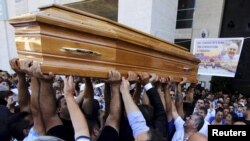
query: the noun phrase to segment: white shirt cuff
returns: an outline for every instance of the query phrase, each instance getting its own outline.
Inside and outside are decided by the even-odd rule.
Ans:
[[[146,91],[147,91],[153,87],[151,83],[149,83],[145,85],[144,88]]]

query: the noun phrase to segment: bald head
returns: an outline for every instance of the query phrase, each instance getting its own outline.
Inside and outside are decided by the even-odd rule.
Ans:
[[[196,132],[198,133],[195,133],[189,137],[188,141],[206,141],[209,139],[204,135],[203,134]]]
[[[245,122],[241,121],[238,121],[234,122],[234,125],[247,125]]]

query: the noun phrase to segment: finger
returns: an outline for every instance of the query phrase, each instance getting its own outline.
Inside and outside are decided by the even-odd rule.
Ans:
[[[110,79],[112,74],[112,70],[109,70],[108,73],[108,78]]]
[[[118,73],[118,78],[120,81],[121,77],[121,73],[117,71]]]
[[[64,80],[64,86],[68,85],[67,84],[68,76],[66,76]]]
[[[119,75],[119,72],[115,70],[114,73],[114,79],[118,79]]]
[[[71,76],[69,76],[69,84],[73,84],[73,77]]]
[[[124,76],[122,77],[122,81],[125,81],[126,80]]]

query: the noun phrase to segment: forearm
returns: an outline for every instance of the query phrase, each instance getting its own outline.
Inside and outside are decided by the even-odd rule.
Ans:
[[[163,104],[159,95],[155,88],[152,88],[146,91],[146,92],[149,98],[151,104],[154,108],[154,112],[155,118],[164,117],[166,117],[166,112],[165,112]]]
[[[80,92],[80,94],[75,98],[77,99],[75,99],[78,105],[81,105],[83,102],[84,92]]]
[[[111,97],[110,84],[106,83],[105,82],[104,95],[105,107],[105,111],[104,115],[105,121],[108,116],[110,112],[110,107]]]
[[[121,99],[119,91],[119,84],[111,84],[111,88],[112,96],[110,106],[110,112],[106,121],[106,125],[108,125],[114,128],[119,133],[120,122],[121,114]]]
[[[90,137],[89,131],[88,130],[88,126],[85,118],[78,105],[73,97],[66,97],[67,106],[68,108],[72,123],[74,128],[75,134],[75,138],[81,136],[85,136]]]
[[[120,98],[122,97],[120,97],[119,84],[117,88],[117,86],[113,86],[117,84],[111,84],[111,90],[112,96],[110,104],[111,105],[110,108],[110,114],[108,115],[118,115],[118,117],[120,117],[119,115],[121,114],[119,114],[121,111],[121,102]]]
[[[40,84],[39,80],[35,77],[32,77],[31,80],[31,105],[32,115],[36,113],[40,112],[39,103],[39,96],[40,88]]]
[[[161,101],[161,102],[163,105],[165,112],[166,110],[166,104],[164,96],[164,91],[163,93],[160,86],[159,88],[158,86],[157,91],[160,97]]]
[[[133,101],[133,100],[129,93],[125,92],[126,93],[122,93],[122,97],[126,112],[128,114],[132,112],[140,112],[140,110],[139,109]]]
[[[171,105],[172,109],[171,112],[172,110],[172,115],[175,121],[178,117],[179,115],[177,112],[175,104],[172,102],[171,103],[172,107]]]
[[[30,94],[28,89],[28,85],[26,81],[25,75],[26,74],[22,73],[17,75],[18,77],[18,100],[20,108],[20,111],[23,111],[30,112]]]
[[[133,99],[136,104],[139,104],[140,102],[140,98],[142,90],[141,88],[141,84],[139,83],[137,83],[136,86],[136,90],[133,95]]]
[[[43,120],[45,120],[50,118],[56,115],[56,99],[55,94],[53,90],[52,84],[52,80],[46,80],[40,79],[41,84],[39,100],[40,104],[41,111],[43,116]],[[50,105],[50,108],[48,108],[48,105]]]
[[[194,88],[190,88],[192,89],[188,92],[187,99],[189,103],[193,103],[194,92]]]
[[[164,92],[165,96],[166,107],[166,111],[169,112],[172,110],[172,101],[170,95],[170,91],[169,87],[167,87]]]
[[[91,115],[93,110],[93,106],[94,92],[92,83],[90,79],[91,78],[86,78],[86,80],[84,92],[84,98],[83,102],[82,107],[85,113],[86,114]]]
[[[148,97],[145,91],[144,90],[141,100],[142,100],[142,104],[145,105],[151,105]]]
[[[182,93],[176,93],[175,102],[176,108],[179,115],[183,118],[184,117],[183,104],[183,97]]]

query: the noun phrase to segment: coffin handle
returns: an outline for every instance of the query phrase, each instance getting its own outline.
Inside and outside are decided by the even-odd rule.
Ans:
[[[97,56],[101,56],[101,53],[99,52],[94,51],[86,49],[73,48],[69,47],[62,47],[61,51],[62,49],[63,51],[73,53],[86,55]]]
[[[192,68],[187,67],[183,67],[183,70],[186,71],[192,71]]]

